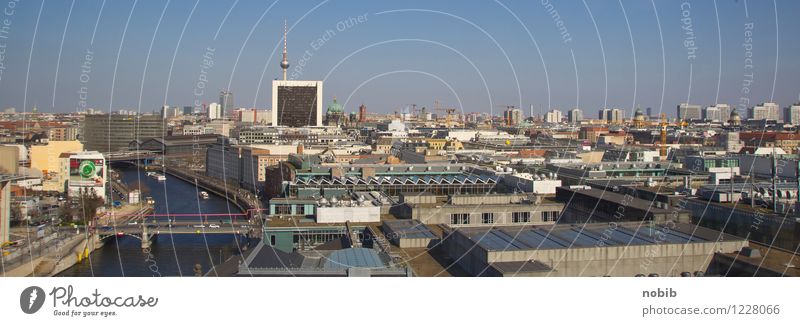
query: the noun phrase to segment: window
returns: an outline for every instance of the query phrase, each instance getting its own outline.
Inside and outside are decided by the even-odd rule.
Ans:
[[[276,214],[283,215],[287,215],[291,214],[291,206],[289,205],[276,205],[275,210]]]
[[[494,222],[494,214],[492,213],[482,213],[481,223],[484,224],[493,224]]]
[[[542,221],[545,222],[555,221],[558,219],[559,213],[558,211],[543,211],[542,214]]]
[[[451,214],[451,217],[450,224],[456,225],[463,224],[468,224],[470,223],[469,214],[467,213],[454,213],[456,214]]]
[[[512,223],[530,223],[531,219],[531,213],[529,212],[513,212],[512,215]]]

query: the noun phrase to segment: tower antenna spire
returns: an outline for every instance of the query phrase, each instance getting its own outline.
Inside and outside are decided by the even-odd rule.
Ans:
[[[289,66],[288,58],[287,53],[287,37],[288,31],[287,26],[287,22],[285,19],[284,24],[284,39],[283,58],[280,64],[281,67],[283,71],[283,81],[287,80],[287,70]]]

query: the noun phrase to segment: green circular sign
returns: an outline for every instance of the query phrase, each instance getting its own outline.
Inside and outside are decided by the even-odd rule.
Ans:
[[[84,178],[91,178],[95,175],[96,167],[94,162],[89,160],[85,160],[80,163],[79,167],[80,175]]]

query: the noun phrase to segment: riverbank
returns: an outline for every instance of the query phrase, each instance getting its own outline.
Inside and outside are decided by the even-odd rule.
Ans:
[[[64,271],[85,259],[94,251],[104,246],[103,241],[96,235],[88,235],[84,233],[82,234],[76,234],[64,240],[58,240],[58,243],[54,243],[47,251],[37,257],[32,257],[24,261],[16,266],[4,271],[3,276],[18,277],[42,277],[53,276]]]
[[[105,240],[105,246],[91,254],[88,258],[57,275],[71,277],[115,277],[192,276],[195,264],[200,264],[204,272],[208,271],[211,267],[238,254],[244,243],[238,240],[235,234],[162,234],[153,236],[151,247],[145,251],[141,247],[141,240],[134,235],[117,235]],[[167,181],[161,181],[146,175],[147,170],[131,165],[119,165],[115,167],[120,173],[120,181],[127,185],[137,185],[142,191],[142,195],[153,198],[153,212],[161,224],[169,218],[179,222],[192,224],[217,223],[209,219],[225,219],[224,214],[239,214],[238,206],[213,192],[209,192],[210,198],[202,198],[198,195],[201,189],[192,182],[167,173]],[[118,209],[116,209],[117,225],[127,225],[134,222],[121,217]],[[163,173],[163,167],[155,170]],[[216,217],[211,218],[206,213]]]

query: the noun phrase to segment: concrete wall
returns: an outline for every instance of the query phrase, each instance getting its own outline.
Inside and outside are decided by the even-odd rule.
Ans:
[[[3,243],[9,241],[11,212],[10,211],[11,194],[10,196],[11,181],[2,181],[0,184],[0,243]]]
[[[316,215],[316,223],[343,223],[347,221],[357,223],[380,222],[380,206],[368,206],[366,207],[318,207]]]
[[[425,224],[451,224],[451,214],[469,214],[469,226],[494,225],[511,225],[552,224],[554,221],[543,222],[542,212],[559,212],[556,216],[560,215],[565,205],[559,203],[549,202],[538,204],[516,204],[494,205],[488,204],[466,205],[443,205],[439,206],[421,205],[412,205],[406,204],[398,205],[392,213],[402,218],[410,218],[419,220]],[[531,219],[529,223],[513,223],[513,212],[530,212]],[[489,224],[482,224],[482,213],[492,213],[494,218],[494,222]],[[466,226],[462,224],[457,226]]]
[[[4,146],[0,145],[0,173],[5,174],[9,174],[13,175],[18,173],[19,157],[19,152],[18,148],[10,146]]]
[[[553,268],[552,272],[523,273],[522,275],[555,276],[633,276],[640,274],[656,273],[662,276],[679,276],[681,272],[706,271],[716,251],[731,253],[749,244],[744,240],[717,242],[708,242],[684,244],[663,244],[632,246],[594,247],[559,249],[488,251],[478,246],[458,231],[444,237],[445,248],[458,265],[473,275],[491,276],[493,272],[489,265],[495,262],[519,262],[533,260],[541,262]]]
[[[691,212],[693,223],[705,227],[741,237],[747,237],[752,240],[764,243],[770,243],[774,246],[784,249],[794,251],[800,244],[800,223],[789,217],[785,219],[781,216],[774,216],[773,214],[759,213],[750,210],[738,209],[724,205],[706,202],[701,200],[689,199],[686,203],[686,209]]]

